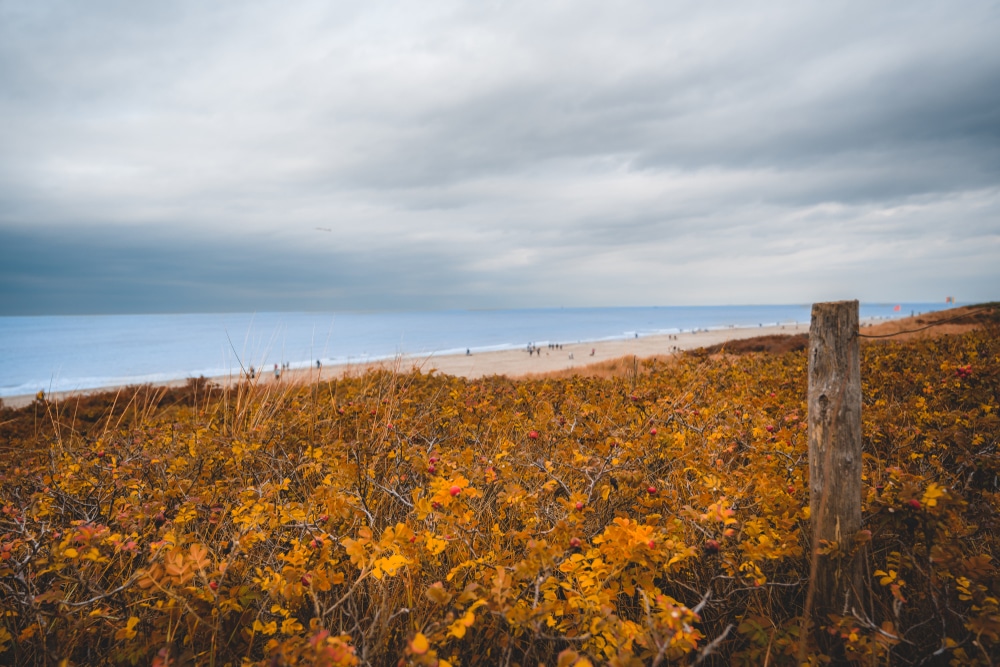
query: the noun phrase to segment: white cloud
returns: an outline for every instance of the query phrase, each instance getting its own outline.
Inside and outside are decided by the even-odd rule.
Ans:
[[[281,282],[328,294],[324,307],[342,307],[348,284],[364,283],[372,308],[406,302],[434,306],[805,302],[834,291],[868,300],[937,299],[939,291],[993,299],[1000,277],[997,237],[1000,232],[1000,50],[994,45],[1000,22],[994,3],[917,2],[906,5],[765,3],[421,3],[222,2],[136,3],[0,0],[0,236],[83,230],[97,243],[128,230],[131,243],[177,253],[167,237],[217,246],[233,239],[280,259]],[[323,254],[357,258],[348,272],[305,270]],[[390,256],[408,280],[383,280],[386,267],[366,258]],[[242,272],[229,287],[242,305],[253,292]],[[259,308],[276,307],[272,292],[261,288]],[[164,254],[163,262],[184,265],[184,257]],[[225,301],[225,277],[212,288]]]

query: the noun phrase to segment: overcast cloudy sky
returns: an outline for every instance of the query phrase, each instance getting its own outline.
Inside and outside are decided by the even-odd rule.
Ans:
[[[0,0],[0,314],[255,310],[790,303],[842,298],[876,301],[973,301],[1000,298],[1000,5],[996,2],[545,2],[214,1]]]

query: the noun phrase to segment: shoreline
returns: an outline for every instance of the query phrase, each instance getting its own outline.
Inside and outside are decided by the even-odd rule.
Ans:
[[[527,347],[465,354],[406,355],[374,361],[325,365],[318,369],[314,367],[284,370],[277,381],[270,369],[260,369],[256,381],[259,385],[303,384],[361,373],[374,369],[389,369],[430,371],[472,379],[492,375],[506,375],[514,378],[560,371],[571,371],[625,356],[644,358],[660,355],[668,355],[734,340],[769,335],[808,333],[809,324],[800,322],[757,327],[731,327],[635,337],[561,344],[561,349],[538,348],[536,353],[529,355]],[[61,401],[80,396],[119,390],[129,386],[148,384],[159,387],[180,387],[186,385],[190,378],[158,382],[108,386],[46,393],[46,399]],[[36,397],[36,393],[0,397],[4,407],[18,409],[29,405]],[[210,382],[227,387],[247,378],[243,375],[231,375],[207,377]]]
[[[632,338],[611,338],[562,344],[560,348],[541,347],[529,355],[527,347],[462,354],[450,352],[400,356],[375,360],[285,369],[277,380],[271,370],[261,369],[253,383],[262,387],[288,387],[361,374],[371,370],[382,369],[404,372],[418,370],[425,373],[434,372],[471,379],[495,375],[520,378],[578,371],[613,360],[631,356],[641,359],[670,355],[729,342],[766,336],[808,334],[809,322],[788,322],[756,327],[725,327],[684,331],[674,334],[649,334]],[[51,401],[60,401],[139,386],[173,388],[185,386],[194,376],[175,379],[46,392],[44,397]],[[873,333],[896,333],[909,326],[941,318],[932,313],[895,318],[875,317],[862,318],[859,323],[862,328],[874,327]],[[20,409],[32,404],[38,394],[22,394],[0,397],[3,408]],[[246,374],[239,373],[206,377],[209,382],[225,388],[247,381]],[[955,323],[935,328],[940,333],[957,333],[976,325]],[[900,336],[897,341],[925,334],[921,332]]]

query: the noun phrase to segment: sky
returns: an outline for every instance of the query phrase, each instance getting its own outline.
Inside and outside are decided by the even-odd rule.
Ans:
[[[1000,298],[1000,7],[997,2],[676,2],[670,1],[390,2],[241,0],[148,2],[96,0],[0,0],[0,315],[295,310],[345,310],[798,303],[855,298],[866,302],[981,301]]]

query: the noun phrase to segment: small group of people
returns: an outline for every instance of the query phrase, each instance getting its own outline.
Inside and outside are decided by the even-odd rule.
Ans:
[[[280,380],[281,376],[286,370],[290,370],[290,362],[283,362],[280,364],[274,364],[273,374],[276,380]]]
[[[528,343],[527,348],[528,353],[529,351],[529,357],[537,353],[540,358],[542,355],[542,348],[538,346],[534,345],[534,343]],[[564,349],[562,344],[550,342],[551,343],[547,343],[547,350],[560,350]]]

